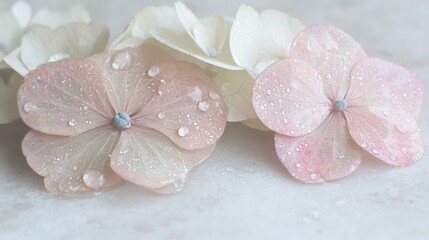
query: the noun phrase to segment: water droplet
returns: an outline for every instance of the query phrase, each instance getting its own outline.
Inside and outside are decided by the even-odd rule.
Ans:
[[[198,104],[198,108],[202,111],[205,112],[209,110],[210,106],[210,104],[208,102],[204,101],[205,102],[201,102]]]
[[[89,187],[94,189],[98,189],[105,185],[106,184],[106,180],[104,174],[97,170],[89,170],[84,174],[83,179],[84,183]]]
[[[376,155],[380,154],[378,153],[380,152],[376,149],[372,149],[372,152]]]
[[[272,94],[272,90],[268,89],[266,92],[267,95],[271,95]]]
[[[302,164],[301,163],[297,163],[294,165],[298,168],[301,168],[302,166]]]
[[[189,128],[185,126],[183,126],[179,128],[178,131],[178,135],[182,137],[186,137],[189,133]]]
[[[218,55],[218,51],[216,49],[212,48],[211,47],[208,51],[209,57],[216,58]]]
[[[159,112],[157,116],[159,119],[164,119],[165,117],[165,113],[163,112]]]
[[[289,92],[291,91],[290,88],[287,88],[286,91]]]
[[[60,52],[55,54],[54,54],[49,57],[48,62],[54,62],[68,58],[72,57],[69,54]]]
[[[340,159],[342,159],[346,156],[345,155],[344,153],[340,153],[339,156]]]
[[[220,97],[218,93],[214,92],[210,92],[209,94],[211,99],[214,100],[219,100]]]
[[[35,105],[29,102],[28,102],[24,104],[23,108],[24,112],[28,113],[34,110],[35,110],[36,106],[35,108]]]
[[[76,126],[78,124],[76,119],[72,119],[68,122],[69,126],[75,127],[73,126]]]
[[[288,151],[287,154],[290,155],[293,153],[290,151]]]
[[[125,70],[129,68],[132,64],[133,60],[131,55],[127,52],[117,52],[113,57],[112,64],[112,68],[116,70]]]
[[[317,174],[315,173],[311,173],[313,174],[310,174],[310,178],[313,180],[316,180],[320,178],[321,177]]]
[[[152,66],[148,71],[148,75],[153,78],[159,75],[160,73],[160,68],[157,66]]]

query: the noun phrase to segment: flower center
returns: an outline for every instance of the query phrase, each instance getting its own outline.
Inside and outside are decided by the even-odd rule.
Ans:
[[[113,125],[119,128],[127,128],[131,127],[131,119],[129,115],[125,113],[121,112],[118,112],[113,118]]]
[[[341,111],[342,111],[347,108],[347,101],[343,99],[339,99],[341,100],[337,100],[335,103],[335,106],[336,110]]]

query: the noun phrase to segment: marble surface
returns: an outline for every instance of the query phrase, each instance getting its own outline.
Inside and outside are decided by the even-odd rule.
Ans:
[[[179,195],[161,196],[146,191],[130,184],[123,184],[112,190],[92,198],[68,199],[51,196],[44,189],[43,180],[29,169],[20,151],[20,142],[28,130],[22,122],[17,121],[11,124],[0,126],[0,239],[151,239],[330,239],[372,239],[383,240],[408,239],[417,240],[429,238],[429,157],[426,153],[423,160],[408,168],[395,168],[376,161],[365,159],[363,165],[352,175],[345,179],[322,185],[305,185],[293,179],[279,162],[274,152],[272,133],[263,133],[249,129],[239,124],[229,124],[213,155],[192,173],[188,186]],[[320,24],[333,24],[342,28],[360,42],[370,55],[396,62],[422,75],[428,90],[429,68],[429,0],[393,0],[377,1],[356,0],[282,1],[278,0],[252,1],[229,0],[203,1],[185,1],[200,17],[210,13],[234,16],[236,10],[241,3],[253,5],[256,9],[275,8],[283,10],[303,20],[307,25]],[[119,34],[131,17],[145,6],[163,3],[172,3],[173,1],[138,0],[116,1],[78,0],[90,10],[94,18],[104,22],[111,27],[113,37]],[[425,142],[429,143],[429,99],[426,93],[420,123]],[[31,3],[36,7],[60,8],[69,5],[70,1],[35,0]]]

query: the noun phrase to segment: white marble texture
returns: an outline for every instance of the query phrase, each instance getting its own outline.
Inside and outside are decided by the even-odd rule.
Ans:
[[[342,180],[320,185],[306,185],[292,179],[275,155],[272,134],[251,130],[239,124],[230,124],[213,155],[204,163],[195,169],[185,190],[177,195],[159,196],[129,184],[123,184],[113,190],[92,198],[68,199],[51,196],[44,189],[43,180],[29,169],[20,151],[20,142],[27,129],[21,121],[0,126],[0,240],[17,239],[184,239],[301,239],[354,240],[363,239],[390,240],[403,239],[418,240],[429,239],[429,154],[423,160],[408,168],[395,168],[379,162],[367,161],[352,175]],[[333,24],[342,28],[360,42],[369,55],[396,62],[423,75],[428,92],[429,65],[429,1],[425,0],[317,0],[285,1],[281,0],[247,1],[234,0],[198,1],[185,1],[200,17],[209,14],[224,14],[233,16],[241,3],[247,3],[260,10],[267,8],[281,9],[303,20],[307,25],[320,24]],[[130,18],[143,7],[173,1],[137,0],[108,1],[94,0],[78,0],[90,10],[94,18],[105,22],[112,30],[112,36],[118,35]],[[429,101],[427,92],[425,96],[420,122],[425,142],[429,143]],[[36,8],[43,6],[58,8],[68,6],[72,1],[30,0]]]

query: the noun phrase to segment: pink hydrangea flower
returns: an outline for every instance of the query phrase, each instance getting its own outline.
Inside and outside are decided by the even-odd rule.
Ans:
[[[366,151],[378,159],[395,166],[407,166],[423,157],[423,146],[421,134],[416,122],[420,112],[422,102],[423,86],[422,80],[415,74],[395,64],[378,59],[367,57],[361,46],[345,33],[333,26],[315,26],[304,29],[294,40],[289,57],[270,66],[257,78],[253,90],[253,103],[255,111],[264,124],[275,132],[275,145],[278,156],[288,170],[295,178],[308,183],[317,183],[338,179],[350,174],[361,164],[362,152]]]
[[[191,63],[177,62],[154,46],[143,45],[137,48],[128,48],[117,51],[108,51],[83,60],[69,59],[43,65],[26,76],[18,94],[18,102],[20,114],[24,122],[33,129],[26,135],[22,145],[24,154],[33,170],[45,177],[46,189],[55,194],[66,194],[99,190],[110,187],[123,179],[157,192],[168,193],[180,191],[190,170],[209,156],[223,132],[226,124],[227,110],[219,91],[205,72]]]

